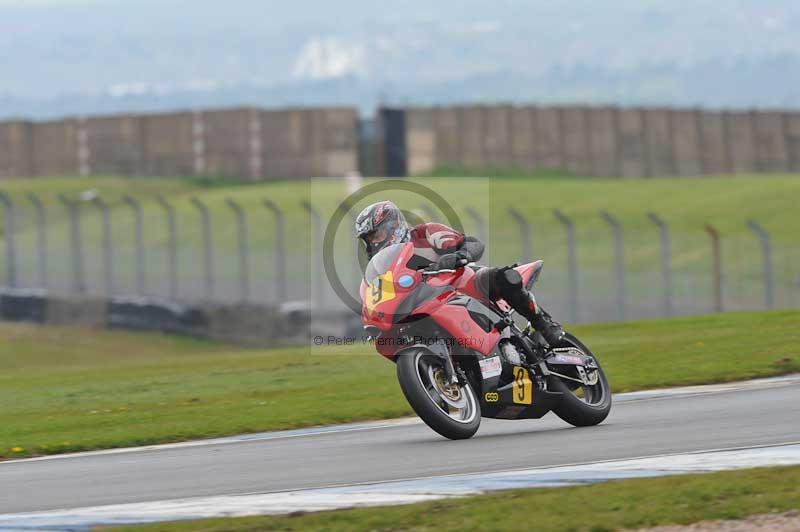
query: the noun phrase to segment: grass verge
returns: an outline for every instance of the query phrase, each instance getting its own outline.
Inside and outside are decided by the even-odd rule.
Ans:
[[[0,405],[0,459],[174,441],[269,430],[403,416],[412,414],[397,385],[393,365],[375,354],[370,346],[277,349],[269,350],[248,349],[161,335],[74,329],[2,323],[0,329]],[[736,313],[687,318],[582,326],[572,329],[601,358],[615,392],[668,386],[730,381],[800,372],[800,311],[784,311],[767,313]]]
[[[752,515],[800,508],[800,467],[778,467],[658,478],[617,481],[579,487],[517,490],[478,496],[402,506],[347,510],[271,517],[253,517],[165,523],[111,529],[144,532],[152,530],[176,532],[192,530],[202,532],[274,530],[351,530],[434,531],[451,530],[517,530],[597,532],[671,524],[686,524],[715,519],[737,519]]]

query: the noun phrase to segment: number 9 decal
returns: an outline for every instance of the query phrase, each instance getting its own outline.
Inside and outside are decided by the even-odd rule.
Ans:
[[[377,278],[371,286],[372,300],[372,305],[376,305],[380,302],[381,298],[382,288],[381,290],[382,282],[381,278]]]
[[[365,305],[369,312],[373,311],[377,305],[393,299],[395,298],[395,292],[393,276],[391,271],[387,271],[386,273],[376,278],[373,282],[368,285],[368,289],[370,290],[370,297],[368,297]]]
[[[532,404],[533,398],[533,387],[527,369],[518,366],[513,368],[513,374],[514,378],[512,391],[513,395],[513,402],[516,404]]]

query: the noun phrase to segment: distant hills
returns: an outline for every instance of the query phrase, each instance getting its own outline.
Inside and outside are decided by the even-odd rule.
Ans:
[[[571,1],[473,0],[430,2],[421,0],[381,3],[351,0],[289,3],[265,0],[0,0],[0,117],[21,116],[42,118],[70,115],[253,104],[263,106],[339,104],[359,106],[365,113],[379,104],[408,105],[482,101],[600,103],[725,107],[800,107],[800,4],[794,0],[746,0],[674,2],[659,0]]]

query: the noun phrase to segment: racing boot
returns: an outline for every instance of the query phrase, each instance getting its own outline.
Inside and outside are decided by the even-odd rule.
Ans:
[[[552,347],[557,347],[561,342],[565,335],[564,331],[559,323],[553,320],[551,316],[545,312],[537,304],[537,310],[529,320],[534,329],[541,333],[547,342]]]
[[[521,277],[517,271],[511,268],[502,268],[497,271],[496,283],[501,296],[506,300],[513,309],[530,322],[534,329],[540,333],[551,347],[557,346],[564,336],[564,332],[560,324],[556,322],[538,305],[532,292],[523,287]]]

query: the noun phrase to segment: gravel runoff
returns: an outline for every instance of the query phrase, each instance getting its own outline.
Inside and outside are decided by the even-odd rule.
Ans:
[[[671,525],[645,529],[638,529],[637,532],[800,532],[800,510],[794,510],[784,513],[764,514],[756,515],[737,520],[704,521],[688,525]]]

